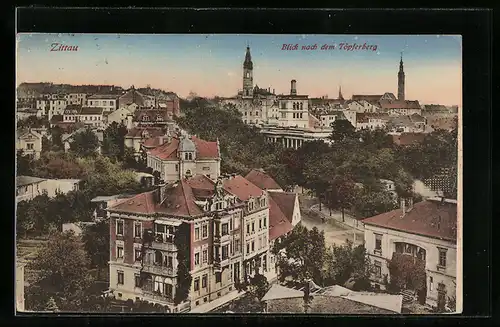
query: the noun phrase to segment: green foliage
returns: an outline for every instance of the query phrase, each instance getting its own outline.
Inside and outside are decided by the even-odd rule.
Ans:
[[[398,204],[394,200],[392,194],[387,191],[383,190],[372,191],[368,188],[364,187],[358,191],[353,203],[353,211],[357,218],[365,218],[370,217],[393,210],[397,208]]]
[[[190,258],[189,237],[189,224],[182,224],[175,233],[174,242],[178,250],[177,253],[178,268],[177,273],[177,283],[174,301],[175,304],[179,304],[186,300],[189,295],[192,279],[190,272]]]
[[[88,128],[83,131],[73,134],[72,139],[70,143],[70,151],[81,157],[88,157],[95,156],[99,146],[100,146],[98,138],[94,132],[89,128]]]
[[[32,175],[33,170],[35,165],[35,160],[32,159],[28,156],[24,155],[24,153],[21,149],[16,152],[16,174],[17,176],[21,176],[23,175],[28,176]]]
[[[269,284],[266,277],[260,273],[256,273],[254,277],[250,278],[249,288],[249,292],[255,297],[260,300],[261,299],[262,299],[269,289]]]
[[[333,142],[338,143],[342,143],[356,138],[356,133],[355,129],[349,121],[344,119],[338,119],[340,120],[335,120],[331,125],[331,126],[333,130],[331,136],[330,134],[330,138]]]
[[[392,258],[389,263],[389,268],[391,283],[398,289],[402,289],[407,288],[416,290],[420,290],[426,287],[426,282],[425,261],[419,259],[412,256],[399,253],[394,253]]]
[[[122,124],[118,124],[117,122],[113,122],[108,126],[104,132],[103,139],[102,154],[109,157],[115,161],[124,159],[125,151],[125,147],[124,143],[127,132],[127,128]]]
[[[42,127],[48,128],[49,126],[49,121],[44,117],[38,118],[40,117],[34,116],[30,116],[23,120],[17,121],[17,128],[44,128]]]
[[[57,233],[52,235],[48,242],[41,248],[34,260],[30,262],[28,267],[36,272],[35,282],[29,286],[28,291],[27,306],[29,310],[43,310],[50,298],[60,299],[60,309],[66,311],[72,311],[77,310],[78,305],[85,296],[85,291],[90,287],[91,279],[88,268],[89,261],[85,252],[78,239],[71,233]]]
[[[325,285],[343,285],[351,280],[354,281],[355,288],[358,290],[369,290],[370,286],[369,280],[371,267],[370,262],[363,245],[354,246],[351,240],[346,240],[345,245],[333,245],[333,247],[327,251],[325,263],[324,275]]]
[[[32,163],[32,167],[30,176],[41,177],[39,178],[62,179],[66,178],[73,179],[78,179],[84,177],[84,168],[78,163],[77,159],[73,154],[60,152],[54,152],[50,151],[42,154],[40,159]]]
[[[86,250],[90,258],[92,266],[97,267],[98,274],[97,279],[99,279],[100,275],[101,269],[105,269],[108,265],[107,264],[110,254],[109,229],[109,222],[105,220],[89,226],[85,228],[84,233],[82,239],[84,243],[85,250]]]
[[[337,176],[330,180],[326,192],[326,203],[330,209],[340,209],[344,214],[344,209],[349,208],[353,205],[357,194],[357,190],[354,181],[347,177],[343,176]]]
[[[276,243],[273,249],[273,253],[277,254],[277,258],[279,270],[279,280],[283,282],[288,277],[301,282],[311,278],[315,281],[321,283],[322,277],[322,270],[325,257],[325,240],[323,231],[319,231],[315,226],[311,231],[299,224],[294,228],[290,234],[283,239],[280,243]]]

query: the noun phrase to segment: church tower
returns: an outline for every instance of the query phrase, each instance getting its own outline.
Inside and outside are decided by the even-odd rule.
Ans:
[[[246,54],[245,56],[245,60],[243,64],[243,96],[253,96],[253,64],[251,59],[250,48],[251,47],[247,46]]]
[[[401,52],[401,57],[398,75],[398,100],[404,101],[405,99],[405,75],[403,65],[402,54]]]
[[[342,93],[341,86],[339,86],[339,91],[338,100],[339,100],[343,101],[344,99]]]

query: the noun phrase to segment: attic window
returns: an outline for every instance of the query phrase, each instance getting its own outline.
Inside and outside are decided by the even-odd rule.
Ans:
[[[142,117],[143,122],[144,121],[149,121],[149,116],[145,115]]]

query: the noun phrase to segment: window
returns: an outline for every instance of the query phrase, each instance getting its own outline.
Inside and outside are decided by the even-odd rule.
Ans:
[[[204,249],[202,253],[202,261],[203,263],[207,263],[208,261],[208,249]]]
[[[134,251],[134,260],[136,261],[140,261],[141,259],[141,250],[138,248],[137,247]]]
[[[179,170],[179,165],[177,164],[175,164],[175,171],[178,172]]]
[[[254,252],[255,250],[255,243],[253,240],[251,243],[251,251]]]
[[[200,263],[200,253],[198,252],[199,253],[195,253],[194,259],[194,263],[195,265],[199,265]]]
[[[222,245],[222,260],[226,260],[227,259],[229,254],[228,251],[229,253],[228,249],[228,245],[224,245],[223,247]]]
[[[247,224],[246,227],[246,233],[247,235],[250,234],[250,224]]]
[[[118,271],[117,274],[117,281],[118,285],[123,285],[124,283],[124,272],[122,271]]]
[[[222,223],[222,236],[228,235],[229,233],[228,227],[228,223],[224,223],[223,225]]]
[[[135,283],[135,287],[140,287],[141,285],[141,283],[140,274],[135,274],[134,277]]]
[[[375,259],[374,264],[374,272],[376,277],[381,277],[382,273],[381,272],[381,267],[382,265],[380,261],[376,261]]]
[[[207,286],[207,281],[208,277],[207,274],[206,274],[202,276],[202,288],[206,288]]]
[[[248,211],[252,211],[254,208],[254,203],[253,202],[249,202],[248,205]]]
[[[234,251],[235,253],[239,253],[240,251],[240,240],[238,239],[237,238],[234,242]]]
[[[250,252],[250,243],[247,243],[246,246],[246,253],[249,254]]]
[[[255,222],[252,222],[252,233],[255,232]]]
[[[267,220],[265,216],[263,219],[263,226],[266,227],[267,221],[266,223]]]
[[[204,224],[202,227],[202,238],[204,239],[208,237],[208,224]]]
[[[117,219],[116,222],[116,234],[119,235],[123,235],[124,233],[124,224],[123,220],[119,219]]]
[[[200,229],[201,228],[197,227],[195,229],[195,241],[196,241],[200,239]]]
[[[156,250],[154,255],[155,255],[154,259],[154,263],[157,265],[161,265],[161,264],[163,260],[163,255],[161,251],[157,250]]]
[[[259,219],[259,230],[262,229],[262,219]]]
[[[199,278],[195,278],[194,283],[194,291],[199,291],[200,285],[199,286],[200,282],[200,278],[198,277]]]
[[[286,113],[284,112],[281,113],[281,118],[286,119]]]
[[[33,150],[34,148],[34,144],[32,143],[27,143],[27,149],[29,150]]]
[[[216,272],[215,275],[216,283],[221,283],[221,272]]]
[[[265,199],[261,199],[260,201],[260,205],[261,207],[265,207],[266,206],[266,202]]]
[[[117,246],[117,258],[123,258],[124,254],[123,246]]]
[[[439,254],[439,261],[438,266],[443,267],[443,268],[446,267],[446,259],[447,249],[442,248],[438,248]]]
[[[432,292],[433,290],[433,278],[431,275],[429,278],[429,291]]]
[[[142,223],[139,222],[134,224],[134,237],[139,238],[141,238],[142,234],[141,231],[142,233]]]
[[[380,255],[382,251],[382,235],[380,234],[375,234],[375,247],[374,252],[378,252]]]

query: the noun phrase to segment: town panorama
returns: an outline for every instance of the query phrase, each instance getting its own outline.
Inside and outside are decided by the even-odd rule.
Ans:
[[[420,78],[404,69],[422,64],[408,54],[413,48],[393,52],[387,64],[388,86],[378,93],[365,93],[363,85],[384,83],[367,75],[354,84],[325,79],[331,96],[304,93],[311,81],[281,70],[282,86],[263,79],[267,51],[243,38],[231,47],[242,59],[229,68],[239,87],[209,96],[195,89],[181,96],[174,82],[166,89],[154,84],[69,83],[41,80],[18,80],[16,118],[16,308],[18,312],[163,313],[239,313],[405,314],[457,312],[460,249],[458,201],[458,137],[460,104],[428,103],[423,91],[406,92]],[[350,49],[352,53],[384,51],[384,44],[366,43],[361,36],[337,50],[334,45],[324,46],[324,52]],[[64,59],[85,50],[85,44],[57,42],[44,44],[43,52],[66,51]],[[317,50],[283,42],[274,46],[285,55],[302,51],[323,51],[319,42]],[[217,85],[220,77],[211,75],[207,83]],[[442,78],[428,73],[427,80]],[[168,64],[160,69],[169,74]],[[135,69],[124,64],[121,70]],[[369,65],[379,65],[374,58]]]

